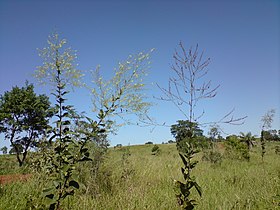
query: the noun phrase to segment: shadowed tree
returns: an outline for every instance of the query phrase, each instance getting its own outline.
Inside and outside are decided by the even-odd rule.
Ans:
[[[240,132],[240,137],[242,142],[244,142],[247,146],[248,151],[254,146],[255,136],[253,136],[251,132],[246,133]]]
[[[0,149],[1,150],[3,154],[7,154],[8,148],[5,146]]]
[[[3,94],[0,99],[0,132],[5,134],[5,138],[9,140],[11,145],[14,149],[20,166],[22,166],[26,158],[28,150],[36,146],[36,140],[38,140],[41,135],[45,134],[46,129],[47,129],[50,117],[53,115],[53,110],[51,109],[49,100],[46,95],[37,95],[34,91],[34,85],[26,83],[25,87],[20,88],[18,87],[13,87],[11,91],[8,91]],[[19,144],[23,150],[19,150]]]

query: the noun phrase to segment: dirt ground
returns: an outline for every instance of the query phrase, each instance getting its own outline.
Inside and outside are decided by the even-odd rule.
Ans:
[[[31,174],[11,174],[7,175],[0,175],[0,185],[2,184],[13,183],[11,182],[21,181],[25,181],[31,177]]]

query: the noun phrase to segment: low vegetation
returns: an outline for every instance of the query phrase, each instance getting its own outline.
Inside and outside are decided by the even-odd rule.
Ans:
[[[80,188],[75,195],[63,201],[62,205],[63,209],[157,209],[178,209],[177,199],[175,195],[176,191],[173,179],[183,181],[181,174],[180,167],[184,167],[177,152],[175,144],[165,144],[160,146],[161,152],[158,156],[151,155],[151,145],[143,145],[124,147],[117,149],[110,148],[105,158],[104,162],[100,167],[98,175],[94,177],[88,166],[91,163],[81,163],[77,175],[81,184]],[[279,146],[280,142],[267,142],[267,148],[266,157],[262,163],[260,144],[249,153],[251,157],[249,162],[235,159],[224,158],[220,165],[215,165],[207,161],[202,161],[203,152],[201,152],[194,158],[200,162],[192,173],[196,178],[203,191],[202,197],[195,193],[193,195],[197,203],[196,209],[206,210],[217,209],[278,209],[280,204],[280,162],[279,155],[275,154],[275,147]],[[38,179],[35,173],[32,177],[27,181],[1,185],[0,192],[0,209],[35,209],[40,206],[40,193],[43,187],[43,184],[38,185]],[[3,155],[0,162],[1,164],[9,164],[15,167],[10,169],[6,168],[6,173],[19,173],[17,164],[13,155]],[[225,154],[225,147],[224,143],[218,143],[219,152]]]

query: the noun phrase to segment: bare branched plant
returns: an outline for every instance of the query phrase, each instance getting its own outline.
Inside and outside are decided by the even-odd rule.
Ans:
[[[199,122],[204,114],[204,110],[197,114],[198,104],[203,100],[214,98],[217,94],[217,91],[220,85],[212,86],[212,80],[206,81],[205,78],[209,71],[208,67],[210,63],[210,58],[204,59],[204,52],[200,52],[197,44],[195,48],[191,48],[187,51],[182,42],[179,42],[179,50],[176,50],[173,56],[174,62],[171,66],[174,76],[169,79],[168,88],[164,88],[158,85],[157,85],[164,95],[158,99],[173,103],[183,115],[186,119],[189,125],[195,124],[199,125],[204,124],[216,124],[220,123],[235,124],[242,124],[246,117],[234,118],[233,114],[234,110],[232,110],[216,122],[200,123]],[[189,189],[195,184],[197,189],[201,187],[196,183],[195,179],[187,179],[192,176],[190,170],[187,177],[183,170],[182,172],[185,182],[180,184],[180,193],[176,196],[184,199],[180,199],[180,206],[186,209],[193,209],[195,200],[190,200],[190,193]],[[194,146],[186,143],[185,154],[178,150],[181,158],[186,154],[195,155],[195,152],[190,149]],[[191,165],[193,164],[190,159],[186,158],[182,159],[185,165]],[[190,142],[194,142],[197,140],[194,134],[188,136]],[[193,130],[190,128],[185,128],[188,130]],[[199,190],[199,194],[201,195],[201,190]],[[193,169],[196,165],[193,165]],[[180,142],[177,142],[178,145]]]
[[[176,49],[173,56],[174,62],[171,66],[172,71],[175,73],[175,76],[169,78],[168,88],[164,88],[158,85],[159,89],[163,92],[164,96],[163,96],[158,99],[162,100],[172,102],[184,116],[190,122],[198,122],[200,118],[204,115],[205,111],[203,110],[201,113],[197,114],[196,111],[198,103],[203,100],[214,98],[217,94],[220,85],[212,86],[212,80],[205,81],[204,77],[208,74],[209,70],[208,67],[210,63],[210,58],[204,59],[204,52],[200,52],[197,44],[195,48],[190,48],[188,52],[181,41],[179,44],[179,50]],[[235,124],[242,124],[246,117],[234,118],[233,114],[234,110],[233,108],[231,111],[226,114],[220,119],[215,122],[215,124],[220,123]],[[214,124],[213,122],[208,122],[206,123],[199,123],[202,124]]]

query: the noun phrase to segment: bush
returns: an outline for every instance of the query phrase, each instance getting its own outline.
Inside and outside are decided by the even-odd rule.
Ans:
[[[199,137],[187,138],[186,138],[176,143],[178,144],[176,145],[179,152],[181,152],[186,153],[187,149],[186,145],[187,145],[186,143],[190,144],[195,149],[200,150],[205,149],[209,149],[211,146],[211,142],[207,140],[207,138],[203,136],[197,136]]]
[[[154,145],[152,149],[152,155],[158,155],[160,153],[160,149],[158,145]]]
[[[220,165],[222,161],[222,154],[220,152],[211,150],[207,150],[203,152],[202,160],[204,161],[208,161],[214,164],[216,164]]]
[[[225,156],[231,159],[245,160],[249,161],[250,159],[249,151],[246,144],[242,142],[241,142],[239,138],[235,136],[230,136],[225,142],[225,148],[226,148],[225,152]]]
[[[150,141],[149,141],[144,144],[150,145],[154,143]]]
[[[276,154],[280,155],[280,146],[278,145],[276,146],[275,147],[275,154]]]

